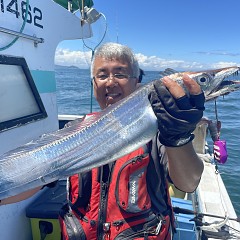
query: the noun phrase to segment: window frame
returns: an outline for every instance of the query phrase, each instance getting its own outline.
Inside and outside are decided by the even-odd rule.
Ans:
[[[39,109],[39,112],[13,119],[2,122],[0,122],[0,132],[4,131],[30,123],[40,120],[44,119],[44,118],[48,117],[47,113],[42,101],[39,93],[33,79],[30,71],[27,64],[26,60],[22,57],[18,57],[2,55],[0,53],[0,64],[3,65],[7,65],[20,66],[22,69],[23,73],[25,76],[28,84],[31,90],[33,96],[35,100],[35,102]]]

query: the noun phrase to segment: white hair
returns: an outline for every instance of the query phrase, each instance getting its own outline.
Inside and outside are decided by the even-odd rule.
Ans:
[[[138,78],[140,74],[140,71],[138,62],[135,56],[130,48],[124,45],[123,45],[116,43],[110,42],[102,45],[97,49],[93,56],[91,67],[91,77],[93,77],[93,72],[95,61],[96,58],[99,57],[112,60],[113,59],[121,60],[123,59],[130,63],[130,67],[132,71],[133,77],[134,77]]]

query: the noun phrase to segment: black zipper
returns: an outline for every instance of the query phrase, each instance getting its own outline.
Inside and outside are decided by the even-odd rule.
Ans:
[[[152,211],[151,209],[147,209],[149,210],[145,210],[147,211],[141,214],[136,216],[130,217],[126,219],[117,220],[112,223],[113,226],[120,226],[126,223],[130,223],[136,221],[138,221],[140,219],[146,219],[146,221],[150,221],[154,219],[156,216]]]
[[[100,186],[101,190],[100,197],[100,205],[99,209],[98,226],[98,238],[99,240],[103,238],[103,223],[105,222],[106,218],[106,213],[107,193],[108,187],[107,183],[105,183],[101,181],[101,185]]]
[[[108,178],[106,182],[104,182],[102,181],[103,177],[103,168],[101,168],[100,188],[100,205],[99,209],[98,226],[98,230],[97,235],[99,240],[102,239],[103,239],[104,234],[103,225],[106,221],[107,209],[108,191],[112,176],[112,172],[115,165],[115,161],[111,166],[109,172]]]

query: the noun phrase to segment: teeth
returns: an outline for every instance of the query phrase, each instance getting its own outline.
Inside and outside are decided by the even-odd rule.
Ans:
[[[107,96],[117,96],[119,94],[116,93],[112,93],[114,94],[107,94]]]
[[[238,70],[231,75],[232,76],[238,76],[239,72],[240,74],[240,69]]]

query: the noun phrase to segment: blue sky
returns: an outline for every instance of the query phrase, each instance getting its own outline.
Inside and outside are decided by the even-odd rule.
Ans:
[[[73,65],[83,68],[89,68],[91,52],[90,49],[94,49],[99,43],[105,31],[106,23],[107,25],[107,31],[103,42],[118,42],[129,46],[134,52],[139,60],[140,66],[146,70],[160,70],[169,67],[181,70],[187,69],[191,70],[224,67],[232,65],[236,65],[240,66],[240,0],[164,0],[146,1],[140,0],[136,1],[132,0],[94,0],[94,8],[105,15],[106,21],[102,16],[98,22],[93,24],[93,37],[84,41],[80,40],[70,41],[65,41],[59,44],[56,54],[55,63],[62,65]]]

